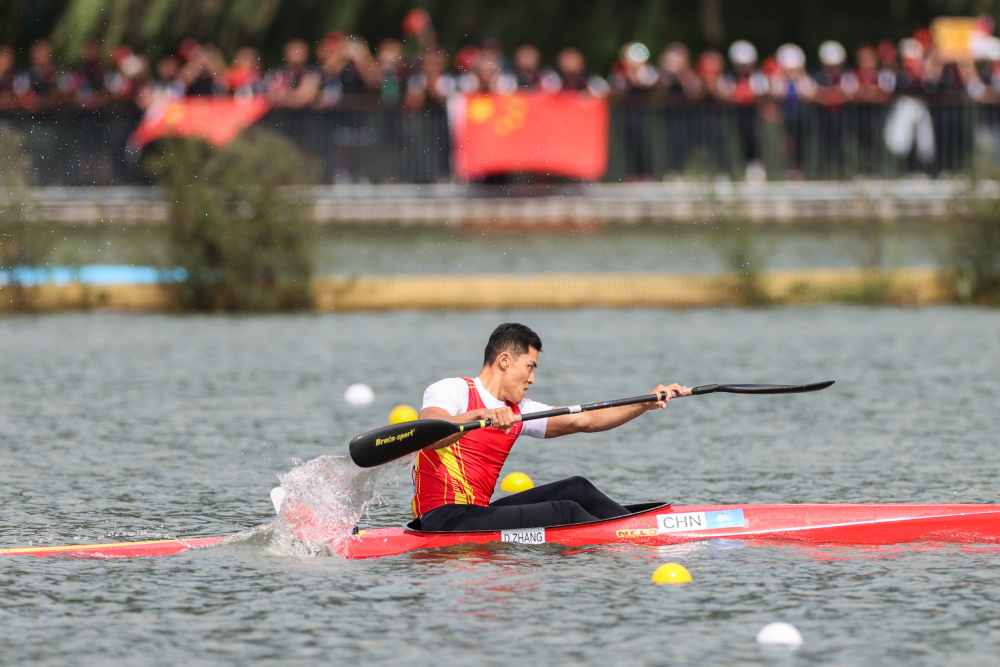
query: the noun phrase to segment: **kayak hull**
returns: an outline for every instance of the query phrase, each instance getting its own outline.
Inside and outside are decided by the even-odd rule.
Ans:
[[[777,541],[837,545],[874,546],[926,542],[969,544],[1000,544],[1000,505],[922,504],[755,504],[670,506],[648,504],[628,516],[585,524],[503,531],[431,532],[404,527],[365,529],[329,548],[336,555],[348,558],[370,558],[396,555],[423,549],[493,543],[552,544],[570,547],[616,544],[665,546],[710,539]],[[216,546],[239,536],[102,544],[9,548],[0,548],[0,556],[22,555],[97,558],[148,557],[170,555],[194,548]]]
[[[742,505],[661,506],[620,518],[586,524],[513,531],[483,531],[456,533],[414,531],[405,527],[363,530],[337,547],[336,554],[348,558],[367,558],[394,555],[418,549],[496,542],[510,542],[526,544],[555,544],[570,547],[604,544],[628,544],[664,546],[709,539],[788,541],[822,544],[883,545],[919,542],[970,543],[1000,543],[1000,506],[986,505],[855,504]]]

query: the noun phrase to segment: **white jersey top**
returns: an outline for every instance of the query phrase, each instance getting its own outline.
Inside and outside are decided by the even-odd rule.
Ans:
[[[453,416],[468,412],[469,387],[465,380],[459,377],[441,380],[429,386],[424,392],[422,410],[431,407],[441,408]],[[547,417],[523,422],[521,434],[537,438],[544,438],[547,427]],[[479,377],[474,377],[474,382],[483,403],[489,409],[501,408],[507,404],[496,398],[484,388]],[[553,409],[548,405],[525,397],[518,405],[521,415]]]

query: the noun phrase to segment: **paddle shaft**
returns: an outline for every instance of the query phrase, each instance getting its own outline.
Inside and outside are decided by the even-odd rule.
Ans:
[[[351,458],[359,467],[374,467],[413,453],[453,435],[491,426],[493,421],[486,419],[463,423],[456,423],[440,419],[424,419],[381,427],[355,437],[349,445]],[[515,422],[559,416],[628,405],[666,400],[666,393],[659,392],[640,396],[559,408],[515,416]],[[691,395],[698,395],[720,392],[750,394],[800,393],[820,390],[830,386],[833,381],[803,385],[704,385],[692,388]]]
[[[693,387],[690,395],[701,395],[719,392],[732,393],[761,394],[803,393],[823,389],[833,384],[832,381],[802,385],[729,384],[725,385],[712,384]],[[666,397],[666,392],[658,392],[653,394],[566,407],[515,416],[514,422],[522,422],[531,420],[636,404],[663,401]],[[492,426],[490,419],[458,424],[462,432]]]
[[[521,422],[603,409],[665,400],[666,395],[663,391],[657,393],[608,401],[591,403],[565,407],[519,415],[515,415],[514,422]],[[463,432],[491,426],[493,420],[488,419],[458,424],[460,430],[456,432]]]

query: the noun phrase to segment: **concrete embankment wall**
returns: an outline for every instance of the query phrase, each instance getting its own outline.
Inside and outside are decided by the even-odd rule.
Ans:
[[[767,303],[799,305],[833,302],[877,303],[916,306],[956,302],[953,279],[933,269],[909,268],[878,275],[854,269],[828,269],[808,271],[772,271],[751,281],[727,274],[616,273],[612,274],[373,275],[320,277],[314,281],[314,298],[316,311],[373,311],[411,309],[478,309],[620,307],[688,308]],[[167,285],[134,285],[88,286],[73,284],[15,288],[0,286],[0,311],[108,310],[145,312],[179,312],[181,308],[174,287]]]
[[[910,219],[946,219],[954,214],[955,200],[968,196],[968,184],[960,180],[924,179],[874,180],[842,182],[781,182],[750,184],[727,181],[681,181],[638,183],[603,183],[538,186],[474,186],[454,184],[402,185],[372,185],[350,184],[309,187],[289,193],[313,202],[309,216],[316,224],[414,224],[491,225],[540,229],[606,222],[632,223],[658,221],[705,223],[723,217],[763,221],[796,222],[853,218]],[[43,219],[60,224],[161,225],[169,220],[169,208],[162,191],[154,187],[40,187],[31,194]],[[1000,183],[980,181],[977,190],[978,196],[995,197],[1000,189]]]

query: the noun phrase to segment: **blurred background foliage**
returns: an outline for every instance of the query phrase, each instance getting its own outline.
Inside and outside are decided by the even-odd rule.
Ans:
[[[219,149],[197,140],[168,140],[161,143],[159,154],[151,155],[146,166],[166,192],[170,208],[170,265],[185,269],[187,278],[176,287],[183,308],[196,311],[237,311],[268,312],[301,310],[312,306],[311,281],[313,269],[311,251],[313,228],[306,222],[313,202],[301,186],[314,184],[318,166],[282,134],[253,127],[227,146]]]
[[[189,0],[0,0],[0,42],[12,43],[22,55],[32,40],[51,37],[62,61],[72,61],[85,39],[102,38],[107,51],[124,42],[154,58],[171,51],[186,37],[218,44],[229,56],[242,43],[259,47],[269,65],[279,60],[282,43],[296,36],[314,43],[333,29],[364,37],[374,46],[385,37],[401,37],[401,19],[415,6],[429,11],[440,43],[453,55],[461,45],[491,36],[499,38],[508,53],[525,41],[536,44],[550,63],[556,51],[565,46],[580,47],[595,70],[605,73],[623,43],[635,39],[645,42],[655,54],[670,41],[680,40],[696,51],[709,47],[723,48],[735,39],[748,39],[768,54],[785,41],[796,42],[812,55],[821,41],[837,38],[850,50],[862,42],[874,43],[883,38],[901,39],[939,15],[1000,15],[1000,0],[842,0],[824,3],[778,0],[766,4],[749,0],[700,0],[691,3],[666,0],[548,0],[501,0],[493,2],[452,2],[444,0]]]

